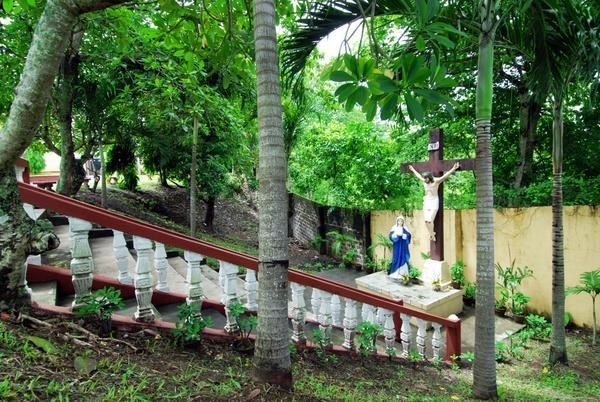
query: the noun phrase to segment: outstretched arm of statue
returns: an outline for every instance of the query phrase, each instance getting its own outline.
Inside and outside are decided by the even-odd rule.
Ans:
[[[425,182],[425,181],[421,174],[417,171],[416,170],[412,165],[409,165],[409,168],[414,175],[420,180],[423,182]]]
[[[442,176],[440,178],[436,178],[435,181],[438,182],[442,182],[447,179],[450,175],[460,168],[460,165],[457,161],[452,168]]]

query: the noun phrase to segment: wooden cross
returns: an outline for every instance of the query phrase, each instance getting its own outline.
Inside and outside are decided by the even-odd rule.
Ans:
[[[429,155],[429,161],[425,162],[409,163],[405,163],[401,165],[401,173],[412,173],[409,169],[410,164],[420,173],[427,172],[431,172],[434,177],[439,177],[443,175],[445,171],[450,170],[457,161],[460,165],[460,170],[474,170],[475,166],[475,159],[443,160],[443,130],[438,128],[434,128],[430,130],[428,147]],[[430,241],[430,259],[438,261],[444,261],[443,210],[443,182],[438,187],[439,209],[434,221],[434,230],[437,235],[437,241]]]

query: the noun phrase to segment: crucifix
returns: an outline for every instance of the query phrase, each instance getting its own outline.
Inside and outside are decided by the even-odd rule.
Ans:
[[[420,173],[427,172],[431,172],[434,177],[441,177],[445,171],[450,170],[457,161],[460,165],[460,170],[474,170],[475,164],[475,159],[443,160],[443,130],[438,128],[434,128],[430,130],[428,147],[429,155],[429,159],[427,162],[405,163],[401,165],[401,173],[411,173],[408,166],[411,165]],[[437,235],[436,241],[430,241],[430,260],[442,262],[444,260],[443,211],[443,183],[440,183],[438,190],[439,208],[434,221],[434,231]]]

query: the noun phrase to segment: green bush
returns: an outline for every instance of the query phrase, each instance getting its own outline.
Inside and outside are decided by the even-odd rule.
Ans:
[[[75,316],[79,318],[94,317],[100,320],[107,321],[111,319],[113,312],[117,311],[124,308],[120,290],[110,287],[106,287],[96,291],[83,303],[79,309],[75,311]]]

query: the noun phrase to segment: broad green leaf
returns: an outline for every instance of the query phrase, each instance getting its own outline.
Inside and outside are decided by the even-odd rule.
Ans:
[[[330,76],[329,79],[333,81],[340,82],[354,81],[356,79],[346,72],[341,70],[336,70],[338,71],[333,71]]]
[[[457,29],[453,26],[449,24],[441,22],[435,22],[431,24],[426,28],[430,31],[441,32],[448,32],[460,35],[468,38],[468,34]]]
[[[366,87],[362,86],[359,86],[356,91],[356,100],[359,105],[363,106],[367,100],[369,96],[369,91]]]
[[[423,25],[427,22],[426,19],[427,15],[426,8],[426,4],[424,0],[416,0],[415,3],[417,19],[417,21],[419,25]]]
[[[364,69],[364,76],[368,79],[372,78],[374,76],[376,63],[374,59],[368,59],[365,64]]]
[[[449,99],[443,95],[433,90],[427,89],[415,89],[414,91],[416,94],[421,96],[428,101],[435,104],[447,104],[449,103]]]
[[[439,10],[439,4],[438,0],[428,0],[427,5],[427,21],[429,21],[438,14]]]
[[[381,111],[380,112],[380,116],[382,120],[387,120],[394,116],[398,109],[398,95],[395,93],[390,93],[383,98],[380,102]]]
[[[369,98],[365,103],[362,109],[362,111],[366,114],[366,118],[368,122],[373,120],[377,110],[377,101],[372,98]]]
[[[441,45],[447,48],[452,49],[455,47],[455,43],[446,37],[442,35],[433,35],[430,37]]]
[[[398,88],[393,80],[389,78],[384,75],[377,75],[374,79],[369,81],[368,83],[370,90],[373,86],[377,91],[371,91],[378,95],[385,93],[393,92],[397,91]]]
[[[339,102],[341,103],[347,100],[352,93],[356,90],[356,85],[353,83],[342,84],[336,91],[335,94],[338,98]]]
[[[424,114],[423,109],[421,105],[411,94],[407,92],[404,95],[409,115],[413,119],[419,121],[423,120]]]
[[[457,82],[453,79],[449,77],[442,77],[437,79],[436,84],[436,88],[451,88],[457,86]]]
[[[344,63],[351,74],[357,77],[359,76],[358,71],[358,67],[357,62],[355,57],[349,54],[345,54],[343,57]]]
[[[352,110],[354,106],[357,102],[357,92],[359,91],[354,91],[348,98],[345,105],[345,110],[348,112],[352,111]]]
[[[10,13],[12,11],[14,3],[13,4],[13,0],[3,0],[2,3],[2,5],[4,9],[7,13]]]
[[[421,37],[423,36],[418,36],[415,42],[415,45],[418,51],[424,51],[426,45],[424,39]]]
[[[74,366],[77,371],[80,375],[88,375],[95,371],[97,367],[97,360],[90,358],[81,356],[77,356],[74,361]]]
[[[54,354],[58,353],[58,349],[49,341],[45,339],[35,336],[27,336],[27,340],[31,342],[36,346],[43,350],[45,352],[50,354]]]

